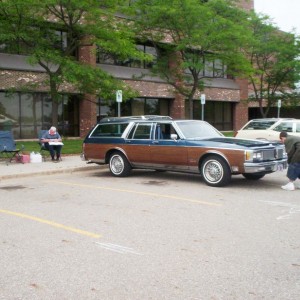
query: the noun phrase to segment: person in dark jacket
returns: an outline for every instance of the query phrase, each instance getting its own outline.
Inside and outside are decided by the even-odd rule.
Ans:
[[[293,136],[288,134],[288,133],[284,131],[279,134],[280,139],[285,146],[286,151],[288,156],[288,165],[287,176],[289,180],[289,182],[285,185],[281,187],[282,189],[290,191],[294,191],[295,190],[295,186],[294,182],[295,182],[297,178],[300,179],[300,137]]]
[[[41,139],[41,142],[44,143],[46,149],[49,150],[52,160],[53,161],[57,162],[60,160],[62,145],[63,145],[61,136],[59,134],[56,129],[57,128],[53,126],[48,130],[50,131],[45,132]],[[55,159],[55,155],[56,153],[56,157]]]

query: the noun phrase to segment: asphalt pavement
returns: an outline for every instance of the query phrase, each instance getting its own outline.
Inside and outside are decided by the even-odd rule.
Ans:
[[[14,161],[10,163],[2,159],[0,161],[0,180],[8,179],[17,178],[28,176],[42,175],[46,175],[58,173],[70,173],[78,171],[86,171],[99,168],[99,165],[93,164],[87,164],[87,162],[82,160],[79,155],[71,155],[67,156],[62,156],[62,160],[59,162],[52,162],[49,158],[45,161],[37,163],[20,163]]]

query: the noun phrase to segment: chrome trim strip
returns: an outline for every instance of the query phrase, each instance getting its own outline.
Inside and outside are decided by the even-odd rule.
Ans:
[[[105,164],[105,160],[103,159],[89,159],[88,162],[90,163]]]

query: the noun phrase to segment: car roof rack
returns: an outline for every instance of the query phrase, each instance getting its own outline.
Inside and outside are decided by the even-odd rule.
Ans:
[[[132,120],[146,120],[144,121],[151,120],[172,120],[172,118],[168,116],[154,115],[142,115],[138,116],[133,116],[115,117],[106,117],[100,120],[100,123],[111,122],[124,122]]]
[[[257,118],[249,120],[250,121],[262,121],[266,120],[264,121],[277,120],[295,120],[295,118],[280,118],[274,117],[272,118]]]

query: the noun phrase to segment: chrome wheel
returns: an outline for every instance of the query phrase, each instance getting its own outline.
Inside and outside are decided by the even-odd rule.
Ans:
[[[222,186],[226,185],[230,182],[231,178],[231,173],[229,167],[225,161],[221,158],[216,156],[212,156],[205,159],[202,165],[201,172],[202,175],[206,183],[207,184],[211,186]]]
[[[115,176],[127,176],[129,173],[131,168],[126,158],[123,154],[119,153],[113,153],[110,157],[109,162],[109,166],[111,173]]]

